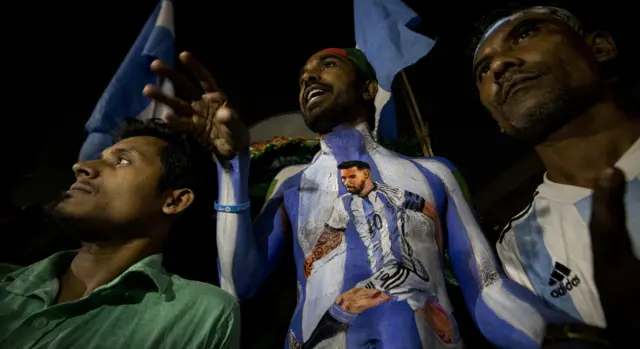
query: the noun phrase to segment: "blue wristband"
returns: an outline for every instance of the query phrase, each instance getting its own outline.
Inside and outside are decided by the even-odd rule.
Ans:
[[[219,204],[216,200],[214,206],[216,211],[220,212],[229,213],[239,213],[248,210],[250,207],[250,201],[237,205],[225,205]]]

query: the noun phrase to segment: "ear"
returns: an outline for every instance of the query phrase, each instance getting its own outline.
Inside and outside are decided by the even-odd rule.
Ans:
[[[601,63],[612,60],[617,56],[618,52],[616,45],[613,39],[609,33],[602,31],[597,31],[588,35],[586,40],[597,61]]]
[[[162,209],[165,214],[170,215],[175,215],[180,213],[187,209],[192,203],[195,197],[194,193],[189,189],[185,188],[171,191],[164,204]]]
[[[364,174],[364,178],[366,179],[369,179],[370,175],[370,170],[365,170],[363,176]]]
[[[376,95],[378,91],[378,85],[377,81],[373,80],[367,80],[364,85],[363,98],[366,100],[374,100]]]

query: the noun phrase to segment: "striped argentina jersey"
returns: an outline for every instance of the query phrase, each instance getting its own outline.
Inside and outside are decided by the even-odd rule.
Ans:
[[[365,198],[347,193],[340,196],[334,203],[334,208],[327,225],[334,229],[347,231],[350,221],[354,222],[354,226],[367,252],[367,259],[373,276],[358,283],[361,287],[381,289],[399,300],[406,300],[412,309],[417,310],[429,299],[438,299],[434,294],[422,291],[429,289],[429,273],[421,260],[431,259],[427,264],[439,264],[440,253],[435,250],[430,250],[428,246],[423,246],[423,250],[431,252],[426,255],[412,249],[421,245],[420,240],[436,240],[436,229],[434,221],[421,213],[426,201],[418,195],[381,183],[374,183],[373,189]],[[386,273],[393,276],[386,278],[377,277]]]
[[[514,217],[502,233],[497,245],[498,254],[508,277],[529,289],[555,307],[560,309],[577,321],[603,328],[607,326],[594,280],[593,273],[591,240],[588,229],[591,212],[591,202],[592,190],[584,188],[555,183],[547,179],[545,174],[544,181],[538,188],[531,203],[524,211]],[[616,166],[624,172],[628,181],[625,201],[627,216],[627,225],[636,257],[640,257],[640,174],[640,139],[617,161]]]

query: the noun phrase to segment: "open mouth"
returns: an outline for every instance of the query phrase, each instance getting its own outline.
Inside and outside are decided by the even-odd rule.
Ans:
[[[308,108],[316,104],[328,93],[328,89],[324,86],[317,84],[309,86],[305,92],[305,106]]]

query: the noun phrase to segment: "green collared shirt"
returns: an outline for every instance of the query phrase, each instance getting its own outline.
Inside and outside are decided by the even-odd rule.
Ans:
[[[111,282],[96,289],[84,298],[68,303],[54,304],[59,288],[58,276],[66,269],[77,252],[69,251],[59,253],[25,268],[16,268],[0,264],[0,348],[26,349],[31,348],[65,349],[78,348],[130,348],[135,349],[154,348],[239,348],[240,324],[239,306],[232,296],[215,286],[187,280],[165,272],[161,265],[162,256],[158,254],[147,257],[131,267]]]

